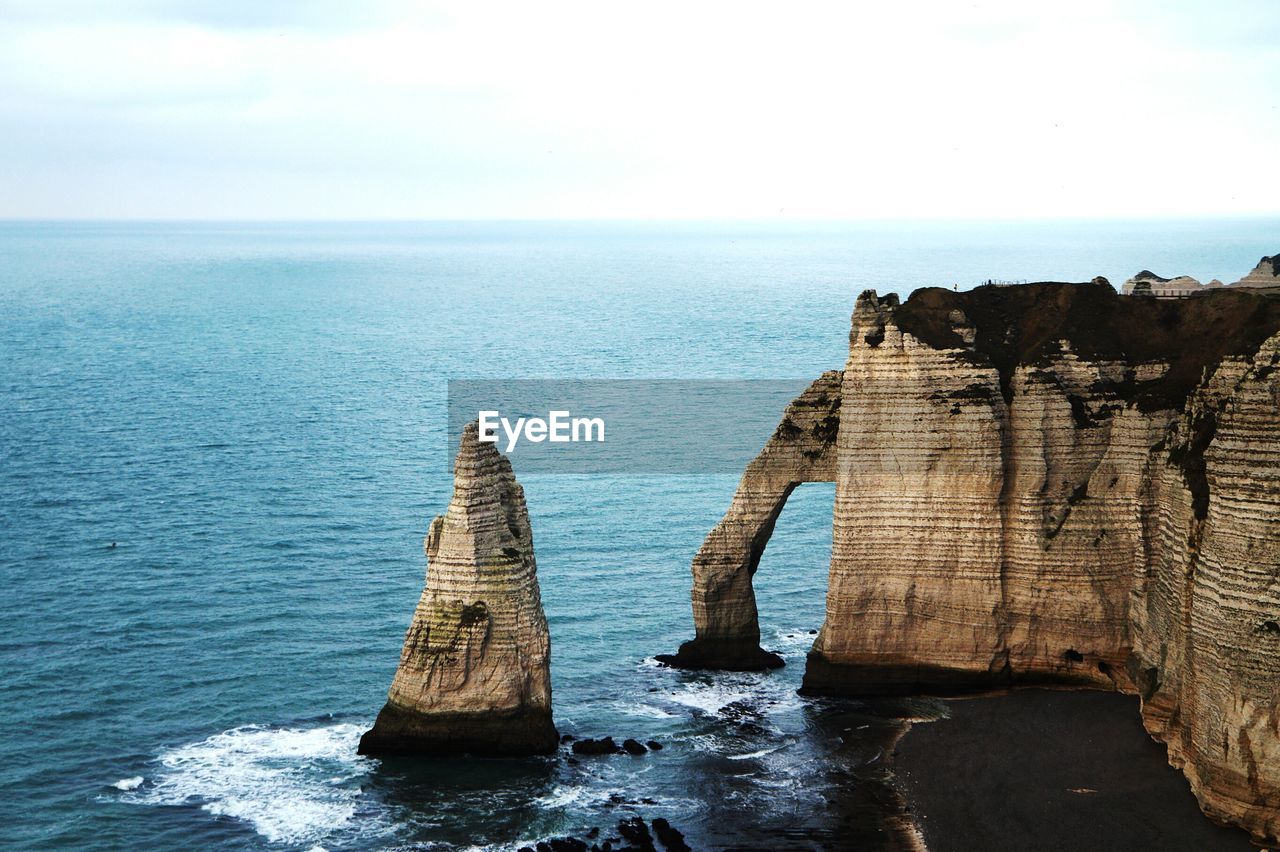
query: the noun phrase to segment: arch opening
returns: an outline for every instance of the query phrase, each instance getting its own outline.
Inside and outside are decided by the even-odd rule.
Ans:
[[[781,511],[795,488],[803,482],[835,482],[836,439],[839,429],[842,371],[826,371],[787,407],[777,428],[757,457],[747,467],[726,514],[707,537],[693,561],[692,605],[696,638],[684,643],[675,655],[661,655],[657,658],[666,664],[694,669],[757,670],[782,667],[782,657],[762,649],[755,593],[752,580]]]

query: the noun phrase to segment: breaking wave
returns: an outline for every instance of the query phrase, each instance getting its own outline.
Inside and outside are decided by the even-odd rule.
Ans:
[[[160,770],[146,790],[128,793],[126,800],[148,805],[175,806],[199,805],[205,812],[244,821],[270,843],[312,844],[336,834],[358,831],[359,835],[388,832],[391,823],[373,805],[364,808],[361,785],[375,763],[355,754],[362,727],[348,723],[314,728],[280,728],[249,725],[219,733],[204,740],[165,751],[159,757]],[[142,783],[139,777],[137,785],[118,789],[135,791]]]
[[[685,683],[665,696],[666,700],[708,715],[721,716],[740,708],[768,716],[795,710],[802,704],[790,686],[765,674],[747,673],[721,673],[713,680],[699,680]]]

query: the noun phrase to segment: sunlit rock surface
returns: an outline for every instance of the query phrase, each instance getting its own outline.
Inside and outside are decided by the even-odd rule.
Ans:
[[[834,471],[836,495],[826,618],[807,663],[805,691],[830,694],[957,693],[1042,683],[1114,689],[1141,694],[1146,729],[1168,745],[1170,761],[1183,769],[1205,813],[1266,838],[1280,834],[1280,336],[1280,298],[1249,290],[1210,287],[1178,300],[1121,297],[1105,282],[916,291],[906,303],[868,291],[859,298],[852,318],[849,358],[841,375],[834,460],[784,476],[787,481],[823,481]],[[694,563],[694,610],[700,638],[709,625],[732,624],[734,635],[754,640],[754,600],[740,590],[766,543],[753,535],[743,540],[712,533]],[[747,529],[766,535],[777,512],[730,509],[721,527],[740,517],[767,516]],[[771,452],[766,448],[739,488],[772,494],[755,468]]]
[[[1121,290],[1122,294],[1129,295],[1146,293],[1151,294],[1158,293],[1163,294],[1188,293],[1209,287],[1215,287],[1222,286],[1220,281],[1215,280],[1206,286],[1191,276],[1178,276],[1174,278],[1164,278],[1148,270],[1143,270],[1123,283]]]
[[[455,489],[446,514],[433,520],[424,543],[429,565],[425,587],[406,637],[387,701],[372,729],[361,738],[360,753],[374,755],[465,752],[501,755],[551,752],[558,741],[551,714],[550,641],[537,581],[532,536],[523,492],[508,461],[492,443],[480,442],[475,423],[465,428],[455,464]]]
[[[1243,278],[1232,285],[1237,287],[1256,288],[1280,288],[1280,254],[1268,257],[1263,257],[1252,271]]]

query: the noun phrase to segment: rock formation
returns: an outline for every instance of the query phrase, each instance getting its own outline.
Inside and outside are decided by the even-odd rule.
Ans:
[[[1263,257],[1252,271],[1243,278],[1232,285],[1237,287],[1256,288],[1280,288],[1280,254],[1268,257]]]
[[[1162,277],[1148,270],[1143,270],[1122,284],[1121,292],[1126,295],[1151,295],[1156,293],[1167,294],[1179,294],[1193,292],[1208,287],[1221,286],[1221,282],[1211,283],[1205,286],[1198,280],[1190,276],[1178,276],[1171,279]]]
[[[816,380],[787,408],[781,422],[756,459],[751,462],[743,476],[726,515],[710,533],[693,561],[694,583],[692,597],[696,638],[683,644],[676,655],[659,655],[659,661],[680,667],[746,670],[781,667],[782,658],[759,648],[759,631],[752,579],[776,521],[793,489],[800,483],[835,480],[835,443],[840,403],[841,372],[829,370]]]
[[[475,423],[465,428],[455,463],[455,487],[447,513],[434,519],[424,542],[429,564],[425,587],[406,637],[386,704],[358,746],[363,755],[472,753],[502,756],[554,751],[559,740],[551,718],[550,643],[536,575],[532,536],[523,491],[515,478],[509,461],[490,443],[479,441]]]
[[[1183,769],[1206,814],[1247,828],[1259,839],[1280,835],[1280,368],[1280,296],[1218,287],[1170,301],[1120,297],[1108,284],[1045,284],[970,290],[919,289],[905,303],[867,291],[856,301],[846,369],[815,382],[840,382],[835,445],[811,443],[823,462],[803,470],[772,459],[778,433],[746,473],[731,509],[695,559],[694,608],[699,639],[729,624],[740,648],[756,635],[749,579],[776,515],[778,481],[837,481],[826,618],[808,660],[803,688],[812,694],[951,693],[1036,684],[1059,684],[1137,692],[1148,731],[1168,745],[1170,761]]]

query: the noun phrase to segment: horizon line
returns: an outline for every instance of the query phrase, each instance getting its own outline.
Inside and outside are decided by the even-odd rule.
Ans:
[[[1156,221],[1163,222],[1188,222],[1280,219],[1280,210],[1271,212],[1184,214],[1123,214],[1042,216],[1038,215],[1000,217],[896,216],[873,217],[779,216],[571,216],[528,217],[508,216],[480,217],[272,217],[140,217],[58,216],[0,216],[0,224],[355,224],[512,224],[677,223],[691,224],[758,223],[781,224],[954,224],[997,223],[1112,222]]]

